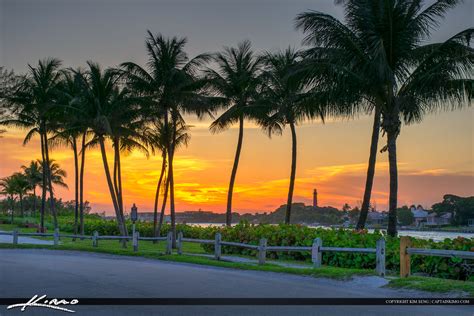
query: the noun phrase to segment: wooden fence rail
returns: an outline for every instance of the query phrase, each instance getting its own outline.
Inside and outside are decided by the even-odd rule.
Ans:
[[[411,255],[435,256],[442,257],[452,257],[464,259],[470,259],[474,260],[474,251],[465,251],[449,250],[435,249],[411,248],[412,244],[409,236],[401,236],[400,239],[400,277],[405,278],[411,275]]]

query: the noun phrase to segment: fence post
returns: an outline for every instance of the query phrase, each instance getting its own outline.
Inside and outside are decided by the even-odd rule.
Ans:
[[[57,227],[54,231],[54,236],[53,234],[54,242],[54,246],[57,246],[59,243],[59,230]]]
[[[93,247],[98,247],[98,237],[99,235],[98,231],[94,231],[93,234],[92,239]]]
[[[13,235],[12,233],[13,239],[13,243],[14,245],[18,244],[18,229],[14,229],[16,230],[13,230]]]
[[[182,242],[183,235],[183,232],[180,231],[178,234],[177,241],[177,251],[178,255],[181,255],[182,253],[183,240]]]
[[[215,243],[214,247],[215,253],[215,258],[216,260],[220,260],[221,256],[221,238],[222,238],[220,233],[218,231],[215,236]]]
[[[267,239],[263,238],[261,239],[260,239],[258,251],[258,261],[259,265],[261,265],[265,264],[266,254]]]
[[[385,266],[386,268],[385,259],[386,249],[385,244],[385,240],[386,239],[382,238],[376,241],[376,271],[379,276],[385,276]]]
[[[410,274],[410,256],[407,252],[407,248],[411,248],[411,242],[409,237],[407,236],[404,236],[400,237],[400,276],[401,278],[405,278],[409,276]]]
[[[322,263],[322,249],[321,251],[322,243],[322,239],[320,238],[315,238],[312,245],[312,254],[311,252],[312,258],[312,262],[314,267],[317,268],[321,267]]]
[[[136,252],[138,251],[139,232],[138,231],[134,231],[136,232],[133,232],[132,240],[133,246],[133,251]]]
[[[172,242],[173,234],[170,230],[170,232],[168,232],[167,236],[166,253],[168,255],[172,253]]]

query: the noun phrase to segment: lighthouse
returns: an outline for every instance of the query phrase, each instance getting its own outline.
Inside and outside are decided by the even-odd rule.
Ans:
[[[318,190],[314,189],[313,194],[313,206],[315,209],[318,205],[317,195],[317,191]]]

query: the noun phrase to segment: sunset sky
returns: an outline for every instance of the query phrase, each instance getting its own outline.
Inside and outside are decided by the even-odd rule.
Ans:
[[[94,60],[105,66],[114,66],[124,61],[145,62],[144,38],[146,29],[169,36],[186,36],[189,40],[187,47],[189,55],[220,50],[224,45],[231,46],[244,39],[250,39],[257,51],[283,49],[289,45],[299,47],[303,36],[293,28],[293,20],[297,13],[310,9],[323,11],[341,18],[342,10],[331,1],[270,0],[250,1],[182,1],[22,1],[0,0],[0,65],[19,73],[24,72],[28,63],[35,64],[38,59],[50,56],[62,59],[67,67],[83,66],[87,60]],[[399,178],[399,205],[420,204],[428,208],[448,193],[465,196],[474,194],[474,166],[473,129],[474,109],[470,109],[428,115],[421,124],[403,127],[398,143]],[[346,202],[355,207],[362,200],[372,123],[372,117],[362,115],[354,120],[329,120],[324,124],[318,121],[303,123],[297,127],[298,141],[298,155],[297,176],[294,201],[311,203],[313,189],[318,188],[320,205],[329,205],[339,208]],[[233,128],[216,135],[209,133],[210,119],[199,121],[189,116],[192,138],[188,147],[179,150],[175,159],[175,174],[177,211],[198,209],[224,212],[227,188],[237,139],[237,129]],[[244,142],[234,193],[234,209],[239,212],[270,211],[285,203],[290,169],[291,147],[289,130],[271,139],[254,125],[248,122],[244,134]],[[136,203],[140,211],[151,211],[154,193],[161,166],[160,156],[147,158],[135,152],[123,158],[124,199],[127,211],[132,203]],[[31,160],[40,158],[39,140],[35,139],[25,146],[21,146],[25,131],[9,130],[0,141],[0,178],[9,175]],[[99,151],[92,150],[87,153],[85,188],[85,198],[92,203],[93,211],[113,213]],[[433,34],[433,41],[444,40],[458,31],[473,25],[474,1],[466,2],[451,12],[438,32]],[[378,154],[373,198],[379,210],[386,209],[388,198],[388,172],[387,153]],[[58,194],[65,200],[73,199],[73,159],[71,150],[64,148],[53,149],[51,157],[68,171],[69,190],[57,189]],[[379,147],[383,146],[387,138],[381,137]]]

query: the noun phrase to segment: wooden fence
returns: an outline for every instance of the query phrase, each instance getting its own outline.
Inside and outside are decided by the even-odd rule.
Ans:
[[[374,253],[376,256],[376,271],[378,275],[385,276],[385,241],[383,238],[378,240],[375,248],[353,248],[331,247],[324,247],[322,239],[318,238],[314,239],[312,246],[268,246],[265,238],[260,239],[259,244],[255,245],[235,242],[223,241],[220,233],[216,233],[214,240],[184,238],[182,232],[179,232],[176,240],[177,252],[180,256],[183,252],[183,242],[214,245],[214,256],[216,260],[221,260],[222,254],[222,246],[240,247],[257,251],[257,258],[260,265],[265,264],[267,252],[311,252],[311,257],[314,268],[318,268],[322,266],[322,252],[329,252],[362,253]],[[14,244],[18,244],[18,236],[53,237],[53,244],[58,246],[60,238],[91,239],[93,247],[99,247],[99,240],[122,240],[127,241],[132,240],[133,250],[138,252],[139,241],[166,241],[166,254],[172,254],[173,237],[170,231],[166,237],[140,237],[139,232],[137,232],[131,236],[100,236],[98,232],[94,231],[93,236],[68,234],[60,234],[58,228],[52,233],[23,233],[16,230],[9,232],[0,232],[0,235],[12,235]]]
[[[267,252],[311,252],[312,263],[315,268],[321,267],[322,263],[322,252],[367,253],[374,253],[376,256],[376,273],[381,276],[385,276],[385,261],[386,253],[385,240],[382,238],[376,241],[376,248],[355,248],[333,247],[324,247],[323,242],[321,238],[316,238],[311,246],[268,246],[265,238],[260,239],[258,245],[243,243],[223,241],[220,233],[216,233],[214,240],[184,238],[183,233],[179,232],[176,240],[177,252],[180,256],[183,252],[183,242],[187,242],[214,245],[214,258],[221,261],[222,253],[222,246],[239,247],[254,250],[257,252],[258,263],[261,265],[265,264]],[[127,241],[132,240],[133,250],[138,252],[139,241],[166,241],[166,254],[172,254],[173,239],[171,231],[166,237],[140,237],[139,231],[131,236],[102,236],[96,231],[90,236],[86,235],[64,234],[60,234],[58,228],[52,233],[26,233],[15,230],[11,232],[0,232],[0,235],[12,235],[12,244],[18,244],[18,236],[45,237],[53,237],[53,245],[59,245],[60,238],[87,239],[92,240],[93,247],[99,247],[99,240],[120,240]],[[410,238],[403,235],[400,239],[400,277],[404,278],[410,275],[410,267],[411,255],[451,257],[474,260],[474,252],[470,251],[465,251],[434,249],[412,248]]]
[[[411,272],[411,255],[433,256],[446,257],[454,257],[464,259],[474,259],[474,252],[470,251],[445,250],[439,249],[412,248],[410,237],[406,236],[402,236],[400,239],[400,277],[403,278],[410,276]]]

